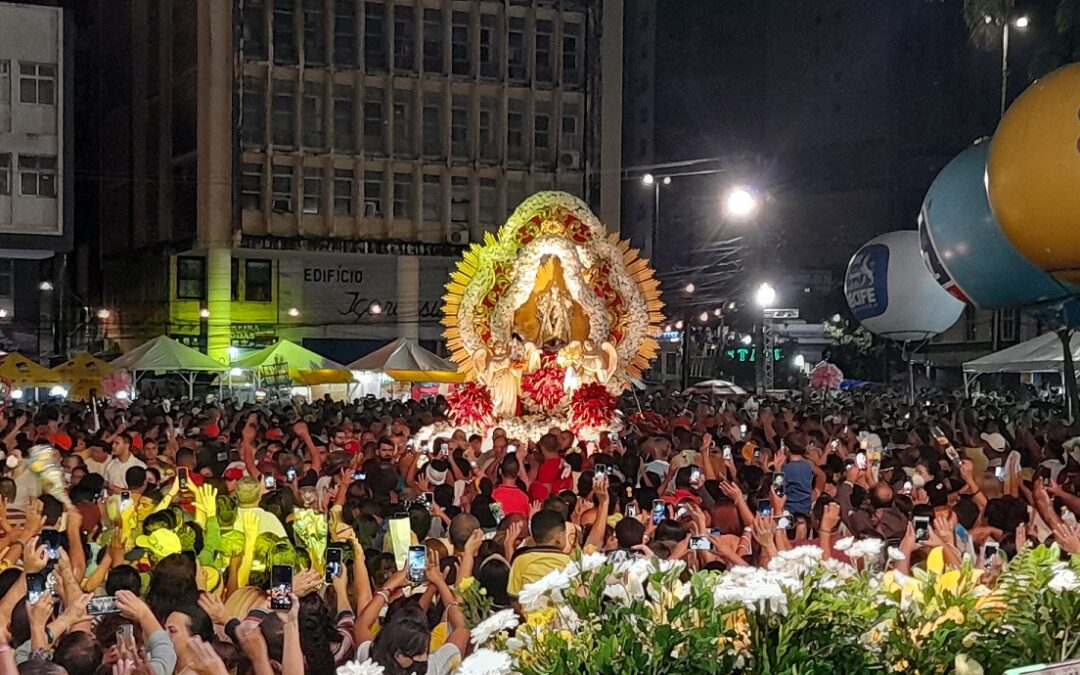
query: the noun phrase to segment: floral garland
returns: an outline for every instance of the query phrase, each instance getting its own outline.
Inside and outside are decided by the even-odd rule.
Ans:
[[[617,400],[604,385],[597,383],[589,383],[581,386],[573,394],[571,398],[571,419],[574,430],[587,427],[594,428],[599,428],[610,424],[615,415]]]
[[[522,378],[522,391],[528,399],[542,410],[551,410],[557,408],[563,401],[566,395],[564,387],[566,372],[566,368],[557,363],[555,354],[548,352],[544,352],[541,357],[542,366],[533,372],[525,374]]]
[[[486,386],[478,381],[463,383],[447,396],[447,401],[449,408],[449,417],[456,424],[483,427],[491,421],[494,408],[490,392]]]

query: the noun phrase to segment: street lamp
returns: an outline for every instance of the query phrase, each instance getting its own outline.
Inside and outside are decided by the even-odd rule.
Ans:
[[[42,280],[38,286],[39,290],[44,291],[52,291],[54,288],[53,284],[47,280]]]
[[[204,308],[200,309],[199,314],[200,318],[204,319],[208,319],[210,316],[210,310],[207,308]]]
[[[718,307],[713,312],[716,317],[721,317],[723,313],[722,309]]]
[[[652,260],[656,258],[658,243],[659,217],[660,209],[660,192],[661,186],[669,186],[673,180],[671,176],[658,177],[650,173],[645,173],[640,178],[641,184],[646,187],[651,187],[654,191],[654,206],[652,226],[648,243],[648,247],[645,253],[645,257]]]
[[[758,287],[755,298],[757,303],[760,307],[765,308],[772,306],[776,299],[776,291],[768,282],[764,282]]]
[[[102,308],[97,311],[96,315],[98,319],[103,320],[108,320],[112,314],[108,308]]]
[[[703,311],[699,316],[699,320],[703,323],[707,322],[709,319],[709,314],[707,311]]]
[[[753,190],[745,186],[735,186],[728,190],[724,200],[724,206],[726,214],[730,217],[737,219],[749,219],[756,213],[760,205],[760,200]]]
[[[1027,28],[1030,24],[1030,20],[1028,16],[1022,15],[1023,16],[1016,17],[1013,22],[1014,26],[1019,29],[1023,29]]]
[[[749,334],[745,334],[747,335],[743,335],[741,339],[741,343],[745,345],[749,345],[752,343],[753,339],[751,335]]]
[[[287,312],[289,316],[295,318],[300,316],[300,310],[296,307],[290,307]]]
[[[684,290],[689,295],[694,293],[696,289],[696,286],[691,282],[687,283]]]

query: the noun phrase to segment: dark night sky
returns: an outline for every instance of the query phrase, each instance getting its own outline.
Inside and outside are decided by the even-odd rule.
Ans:
[[[695,247],[685,245],[734,228],[721,222],[718,197],[736,176],[745,177],[769,191],[771,201],[758,222],[768,234],[769,265],[790,269],[825,269],[840,275],[854,249],[877,234],[914,227],[922,197],[937,171],[959,151],[980,136],[991,134],[996,123],[1000,80],[1000,45],[981,52],[969,43],[959,0],[891,0],[887,3],[858,0],[662,0],[657,4],[655,162],[720,156],[730,175],[681,179],[665,195],[663,241],[680,242],[678,250],[660,248],[661,269],[693,257]],[[1013,41],[1010,96],[1016,96],[1032,77],[1032,55],[1048,38],[1049,17],[1041,30],[1033,28]]]

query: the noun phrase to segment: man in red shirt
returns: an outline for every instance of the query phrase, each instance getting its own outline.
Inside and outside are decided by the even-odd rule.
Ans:
[[[517,481],[520,471],[520,463],[515,455],[510,454],[503,459],[500,465],[500,472],[501,484],[492,491],[492,498],[501,504],[505,517],[516,512],[528,518],[530,508],[528,496],[518,485]]]
[[[558,437],[550,433],[541,437],[538,444],[543,460],[536,475],[535,485],[541,486],[543,490],[532,492],[539,500],[571,488],[573,483],[571,467],[562,458],[560,454],[560,442]],[[537,496],[540,492],[546,492],[543,497]]]

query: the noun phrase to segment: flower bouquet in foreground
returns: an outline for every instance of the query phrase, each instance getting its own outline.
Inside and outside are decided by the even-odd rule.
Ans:
[[[933,553],[926,569],[909,576],[894,572],[872,572],[824,558],[819,548],[804,546],[780,553],[767,568],[736,567],[725,573],[699,572],[687,576],[683,564],[636,557],[615,563],[597,553],[577,558],[567,569],[554,571],[520,593],[524,621],[505,610],[474,626],[474,647],[484,650],[471,665],[467,660],[458,672],[536,675],[555,673],[954,673],[999,673],[1014,667],[1080,656],[1080,557],[1064,563],[1056,546],[1025,551],[1001,570],[992,586],[988,575],[970,566],[947,571]]]

